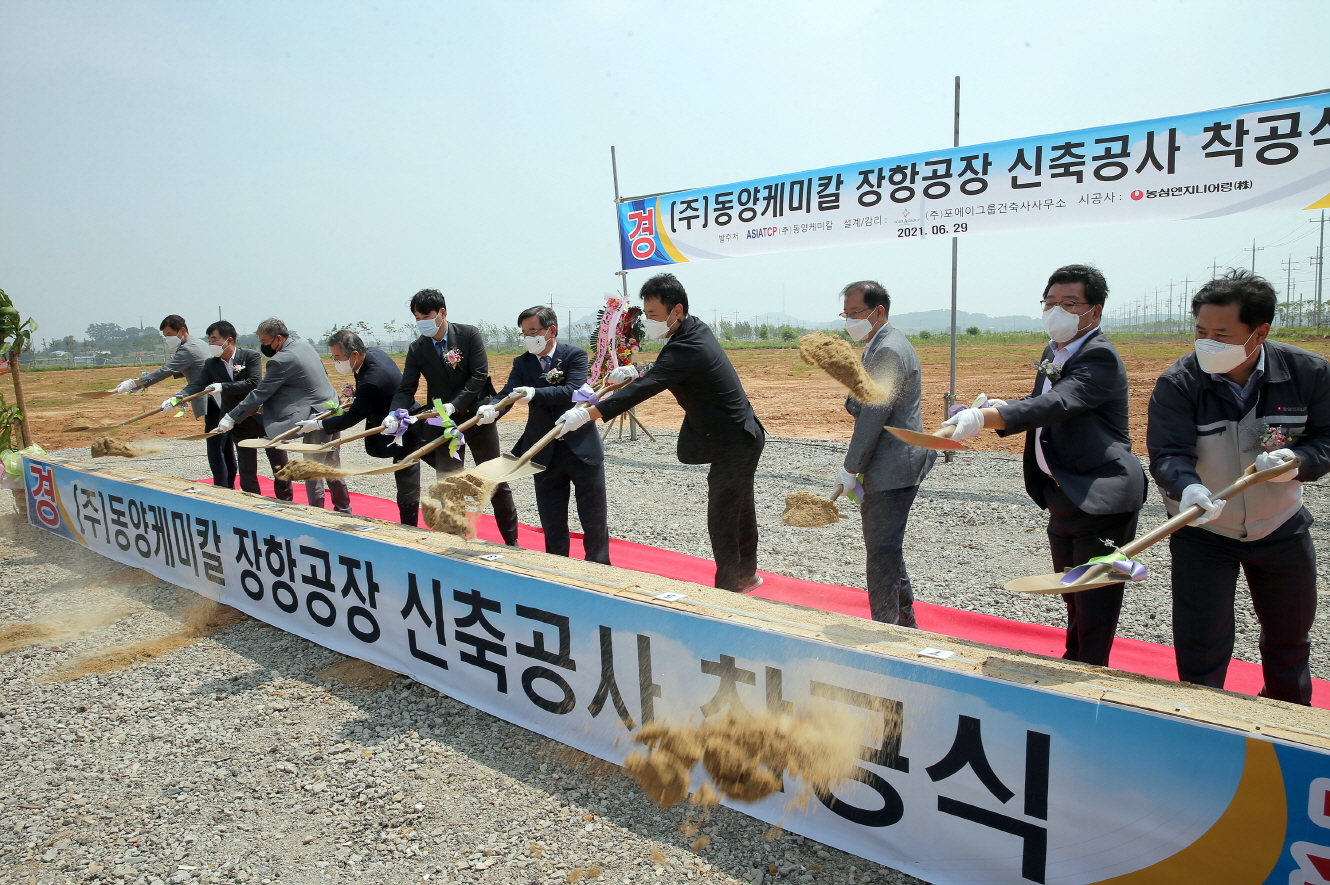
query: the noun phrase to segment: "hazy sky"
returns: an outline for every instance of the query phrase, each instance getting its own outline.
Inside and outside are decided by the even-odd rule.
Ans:
[[[452,320],[513,323],[520,309],[553,299],[561,316],[589,314],[619,282],[609,146],[617,144],[625,196],[705,185],[950,146],[953,76],[961,75],[963,145],[1203,110],[1330,88],[1330,2],[951,3],[529,2],[28,2],[0,3],[0,286],[40,322],[39,339],[82,334],[89,323],[155,324],[167,313],[182,313],[199,333],[220,311],[245,332],[273,313],[307,336],[338,322],[410,320],[405,302],[420,287],[444,290]],[[1220,265],[1250,263],[1245,247],[1258,240],[1257,269],[1285,285],[1280,263],[1291,255],[1308,281],[1315,229],[1306,212],[975,237],[960,244],[960,305],[965,311],[1031,314],[1047,273],[1060,264],[1093,260],[1110,279],[1110,305]],[[812,321],[833,319],[841,284],[877,277],[892,293],[895,313],[948,306],[949,241],[940,238],[693,264],[677,269],[700,316],[781,310]],[[633,294],[648,272],[629,277]]]

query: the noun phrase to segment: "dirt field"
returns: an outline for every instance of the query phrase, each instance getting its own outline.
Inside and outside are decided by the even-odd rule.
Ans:
[[[195,433],[203,428],[191,418],[154,416],[118,430],[64,431],[64,427],[75,419],[118,421],[148,409],[183,387],[183,381],[158,384],[143,395],[86,400],[75,397],[75,392],[110,388],[130,374],[124,367],[74,369],[25,374],[24,383],[36,440],[49,450],[88,444],[98,436],[110,435],[125,442]],[[787,437],[848,440],[854,423],[843,407],[844,389],[819,370],[802,364],[795,348],[729,352],[768,434]],[[968,402],[981,392],[1006,399],[1029,394],[1033,386],[1032,363],[1042,351],[1038,345],[978,345],[963,345],[958,352],[958,399]],[[1187,341],[1118,344],[1129,373],[1132,431],[1135,451],[1145,452],[1145,428],[1148,399],[1157,376],[1191,347]],[[924,372],[924,416],[927,427],[935,427],[943,419],[943,398],[949,380],[949,348],[944,344],[918,348]],[[647,428],[678,429],[683,413],[669,396],[659,396],[639,407],[638,416]],[[986,433],[971,448],[1019,453],[1024,442],[1021,436],[1003,440]],[[491,370],[499,387],[510,371],[512,355],[491,355]],[[1299,346],[1330,354],[1330,343],[1318,340],[1297,342]]]

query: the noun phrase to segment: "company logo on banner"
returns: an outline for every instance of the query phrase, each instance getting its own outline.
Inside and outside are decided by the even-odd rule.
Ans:
[[[845,245],[1059,227],[1202,218],[1291,209],[1330,208],[1330,91],[1311,95],[1162,119],[942,150],[629,200],[619,204],[619,233],[623,269]]]
[[[65,519],[88,549],[238,608],[260,620],[346,654],[400,672],[475,707],[616,764],[621,763],[640,724],[663,718],[679,723],[732,709],[743,712],[822,702],[843,705],[867,723],[899,718],[904,727],[861,751],[859,770],[818,802],[797,802],[797,784],[758,802],[734,806],[758,818],[936,883],[1153,883],[1162,882],[1323,883],[1330,870],[1330,752],[1047,690],[564,585],[375,536],[372,525],[348,521],[345,532],[195,494],[169,492],[62,464],[27,460],[29,511],[31,524],[60,533],[61,525],[38,500],[70,503]]]

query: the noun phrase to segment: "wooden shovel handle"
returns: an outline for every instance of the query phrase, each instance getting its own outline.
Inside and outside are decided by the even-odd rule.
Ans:
[[[275,444],[296,435],[302,422],[296,422],[292,427],[269,440],[267,445],[264,448],[270,447]],[[313,416],[313,420],[321,420],[332,415],[334,410],[325,410]]]
[[[1120,548],[1122,554],[1131,558],[1190,523],[1205,512],[1199,505],[1192,505],[1153,530],[1142,535]],[[1301,465],[1300,459],[1296,457],[1279,466],[1257,471],[1254,464],[1248,467],[1238,480],[1211,496],[1211,500],[1227,500],[1241,493],[1253,485],[1263,482]],[[1083,573],[1077,580],[1068,584],[1069,586],[1100,581],[1111,570],[1110,566],[1101,563]]]
[[[396,466],[401,467],[418,461],[425,455],[442,445],[449,437],[442,434],[440,436],[422,446],[405,457]],[[477,414],[456,426],[459,433],[471,429],[478,421],[480,416]],[[516,394],[511,394],[496,404],[496,408],[502,408],[515,402],[521,397]],[[435,410],[430,410],[431,414],[436,414]]]
[[[526,465],[537,454],[551,443],[557,436],[564,422],[560,419],[551,430],[533,445],[513,463],[509,472],[515,471]],[[623,383],[603,386],[600,390],[596,391],[595,395],[599,399],[609,393],[619,389],[632,382],[623,382]]]
[[[931,435],[942,438],[951,439],[956,430],[956,425],[943,425]]]

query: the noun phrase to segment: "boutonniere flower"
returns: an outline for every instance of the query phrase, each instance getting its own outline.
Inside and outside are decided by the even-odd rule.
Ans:
[[[1282,426],[1264,425],[1263,429],[1259,438],[1259,444],[1264,451],[1268,452],[1289,447],[1302,435],[1289,432],[1288,428]]]
[[[1038,373],[1045,375],[1052,381],[1058,380],[1062,374],[1062,367],[1056,364],[1050,359],[1046,359],[1042,361],[1032,361],[1032,365]]]
[[[238,364],[233,362],[228,365],[234,378],[244,372],[245,368],[244,364]]]
[[[546,382],[552,385],[557,385],[561,384],[565,376],[564,372],[558,367],[553,367],[542,376]]]
[[[450,367],[456,367],[461,361],[463,357],[460,351],[453,347],[444,354],[444,358]]]

